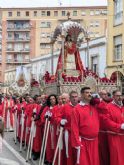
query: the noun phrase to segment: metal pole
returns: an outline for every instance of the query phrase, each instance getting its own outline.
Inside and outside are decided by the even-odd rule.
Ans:
[[[51,42],[51,70],[52,76],[54,73],[54,68],[53,55],[53,42]]]
[[[64,56],[64,46],[65,38],[63,34],[62,37],[62,71],[63,73],[65,68],[64,67],[64,59],[65,61]]]
[[[89,60],[89,38],[86,38],[87,42],[87,68],[90,69]]]

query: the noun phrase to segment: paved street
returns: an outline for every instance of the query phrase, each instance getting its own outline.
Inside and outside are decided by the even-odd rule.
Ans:
[[[3,150],[1,154],[0,152],[0,165],[38,165],[38,161],[29,161],[27,164],[25,160],[26,156],[26,151],[23,150],[21,154],[19,151],[19,145],[18,141],[16,145],[15,145],[13,137],[14,137],[14,133],[12,132],[6,132],[5,135],[3,142]]]

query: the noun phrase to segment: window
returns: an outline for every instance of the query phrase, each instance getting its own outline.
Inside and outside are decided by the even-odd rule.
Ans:
[[[94,26],[94,22],[92,20],[90,23],[90,27],[93,27]]]
[[[37,11],[34,11],[34,16],[37,16]]]
[[[29,61],[30,57],[29,59],[29,55],[25,55],[25,61]]]
[[[40,44],[40,47],[41,49],[48,48],[49,50],[50,46],[49,44]]]
[[[26,16],[29,16],[29,11],[26,11]]]
[[[92,56],[91,59],[91,68],[93,72],[98,73],[98,56],[96,55],[94,56]]]
[[[11,17],[12,17],[12,12],[8,12],[8,16]]]
[[[114,39],[114,61],[117,61],[122,60],[122,35],[118,35],[120,36],[115,36]]]
[[[46,33],[41,33],[41,38],[45,38],[46,37]]]
[[[13,39],[13,33],[8,33],[8,38],[6,39],[11,39],[9,40]]]
[[[45,11],[41,11],[41,16],[46,16],[46,12]]]
[[[23,62],[23,58],[21,54],[17,54],[17,62]]]
[[[115,14],[114,20],[114,24],[117,25],[121,23],[122,23],[123,19],[123,0],[115,0],[114,3],[114,16]]]
[[[99,27],[100,24],[99,21],[95,21],[95,26],[98,27]]]
[[[46,37],[49,38],[51,37],[51,34],[50,33],[46,33]]]
[[[17,16],[20,16],[20,12],[18,10],[17,12]]]
[[[96,10],[95,13],[95,15],[100,15],[100,11],[98,10]]]
[[[58,16],[58,11],[54,11],[54,16]]]
[[[51,26],[51,22],[41,22],[41,28],[50,28]]]
[[[29,44],[27,44],[29,43],[25,44],[25,48],[24,49],[28,51],[30,48]]]
[[[23,44],[22,43],[18,43],[14,45],[14,51],[19,51],[23,50]]]
[[[73,11],[73,16],[77,16],[77,11]]]
[[[82,16],[85,16],[86,14],[85,10],[84,12],[83,10],[81,13]]]
[[[13,50],[13,48],[12,44],[7,44],[7,50]]]
[[[64,11],[62,11],[62,16],[66,16],[66,12]]]
[[[107,10],[104,10],[100,13],[102,13],[102,15],[107,15]]]
[[[47,16],[50,16],[50,11],[47,11]]]
[[[7,55],[7,61],[11,61],[12,59],[12,55]]]
[[[17,54],[14,54],[14,61],[17,62]]]
[[[90,12],[90,15],[94,15],[94,11],[92,9]]]

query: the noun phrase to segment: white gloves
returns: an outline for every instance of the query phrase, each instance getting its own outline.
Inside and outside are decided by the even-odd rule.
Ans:
[[[18,108],[16,104],[14,107],[14,111],[15,110]]]
[[[121,129],[124,130],[124,123],[121,124]]]
[[[45,117],[52,117],[52,113],[49,111],[48,110],[45,114]]]
[[[33,113],[36,113],[36,108],[34,108],[33,111]]]
[[[80,150],[80,146],[78,146],[74,148],[78,150],[79,148]]]
[[[61,119],[60,123],[61,125],[65,125],[67,122],[67,120],[65,119]]]

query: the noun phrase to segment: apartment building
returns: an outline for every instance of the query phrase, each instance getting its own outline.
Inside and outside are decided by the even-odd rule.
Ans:
[[[123,17],[124,9],[124,1],[122,0],[113,1],[109,0],[108,3],[108,43],[107,60],[107,73],[109,77],[117,79],[119,81],[121,81],[122,85],[122,91],[124,95],[124,44],[123,46],[124,40],[124,21]]]
[[[0,13],[0,77],[1,75],[1,71],[2,67],[1,69],[2,64],[1,66],[2,58],[2,30],[1,17],[1,11]]]
[[[74,21],[81,23],[83,27],[89,28],[89,35],[91,39],[106,35],[107,23],[107,6],[90,6],[88,7],[53,7],[45,8],[47,7],[31,8],[1,8],[2,16],[2,69],[2,73],[0,77],[1,82],[4,78],[4,70],[9,69],[21,64],[25,64],[29,63],[31,58],[33,58],[37,56],[41,56],[50,53],[52,44],[51,39],[53,33],[57,25],[67,20],[67,13],[70,12],[70,18]],[[59,51],[61,47],[61,42],[57,41],[54,45],[54,51]]]

